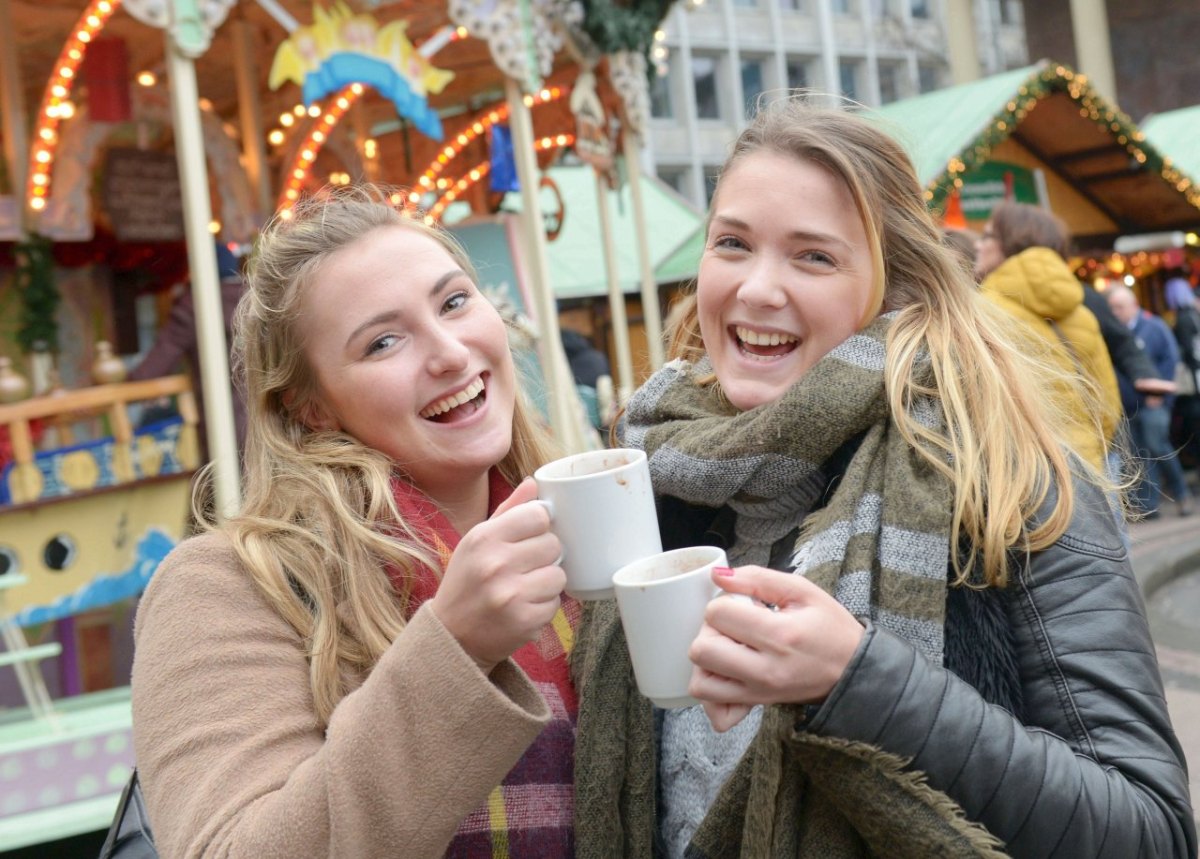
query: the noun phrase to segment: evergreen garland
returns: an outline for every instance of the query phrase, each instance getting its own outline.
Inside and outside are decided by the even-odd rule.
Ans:
[[[583,28],[591,39],[604,54],[612,54],[624,51],[648,52],[653,43],[654,34],[674,0],[583,0],[585,12]]]
[[[958,155],[950,159],[945,171],[926,186],[925,199],[935,212],[942,213],[950,193],[962,187],[964,175],[989,160],[993,149],[1014,131],[1039,101],[1057,93],[1064,93],[1079,107],[1080,113],[1115,138],[1137,164],[1159,175],[1186,197],[1189,203],[1200,208],[1200,190],[1152,146],[1130,118],[1096,92],[1083,77],[1066,65],[1046,63],[1018,88],[1017,93],[991,120],[988,126]]]
[[[58,326],[56,317],[60,296],[54,281],[53,264],[50,240],[31,233],[26,240],[17,243],[14,248],[17,259],[16,285],[22,304],[17,339],[23,350],[29,353],[40,341],[48,350],[57,351]]]

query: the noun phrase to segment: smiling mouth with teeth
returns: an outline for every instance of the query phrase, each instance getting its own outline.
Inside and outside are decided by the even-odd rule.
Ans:
[[[485,398],[485,385],[481,376],[476,378],[473,382],[457,394],[438,400],[419,412],[419,417],[437,422],[449,422],[457,418],[471,414],[481,406]]]
[[[743,353],[754,357],[765,358],[771,358],[783,356],[795,350],[798,346],[799,338],[793,335],[776,332],[758,332],[742,326],[736,326],[731,330],[740,349]]]

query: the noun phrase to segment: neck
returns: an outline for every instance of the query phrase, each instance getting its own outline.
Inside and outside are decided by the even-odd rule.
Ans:
[[[485,471],[475,479],[463,482],[457,482],[449,486],[424,490],[429,497],[439,506],[460,536],[464,535],[473,527],[487,518],[489,498],[489,487],[488,472]]]

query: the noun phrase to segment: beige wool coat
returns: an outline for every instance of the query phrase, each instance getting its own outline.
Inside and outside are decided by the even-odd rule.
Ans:
[[[158,850],[167,859],[346,857],[441,857],[461,821],[484,802],[550,719],[549,708],[525,675],[509,660],[485,677],[428,608],[422,606],[361,686],[344,698],[323,730],[314,711],[304,650],[298,634],[266,603],[241,566],[226,537],[212,533],[185,541],[164,560],[141,601],[136,620],[132,695],[136,759]]]

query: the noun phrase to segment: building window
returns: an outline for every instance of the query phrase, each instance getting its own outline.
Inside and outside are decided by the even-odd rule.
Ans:
[[[918,65],[918,80],[919,92],[924,93],[929,92],[940,88],[940,71],[937,67],[926,65]]]
[[[789,59],[786,63],[787,86],[792,89],[803,89],[811,86],[812,84],[809,73],[809,62],[805,60]]]
[[[696,114],[699,119],[720,119],[719,90],[717,77],[718,69],[718,61],[715,56],[694,55],[692,59],[692,73],[696,104]]]
[[[857,10],[854,0],[832,0],[831,6],[834,14],[845,16],[855,14]]]
[[[890,64],[880,63],[878,67],[879,91],[881,105],[901,99],[900,67]]]
[[[705,180],[705,204],[706,208],[711,206],[713,196],[716,189],[720,173],[720,167],[714,165],[704,166]]]
[[[657,168],[657,175],[660,181],[671,187],[675,192],[685,197],[689,197],[688,182],[688,169],[684,167],[665,167],[661,166]]]
[[[855,101],[859,100],[858,72],[859,66],[858,62],[839,61],[839,80],[841,92],[844,97]]]
[[[930,19],[930,13],[929,4],[928,0],[910,0],[911,5],[910,8],[911,17],[921,19]]]
[[[733,0],[733,4],[735,7],[746,8],[756,8],[758,4],[757,0]]]
[[[1018,23],[1011,3],[1006,0],[997,0],[999,15],[999,20],[1001,24],[1008,25],[1012,25]]]
[[[763,61],[758,59],[751,59],[741,61],[741,76],[746,118],[752,118],[757,113],[759,102],[759,97],[765,90]]]
[[[778,2],[780,9],[786,12],[800,12],[804,11],[804,0],[778,0]]]
[[[651,117],[668,119],[674,117],[672,94],[671,78],[670,71],[664,75],[653,74],[650,91],[651,109]]]

